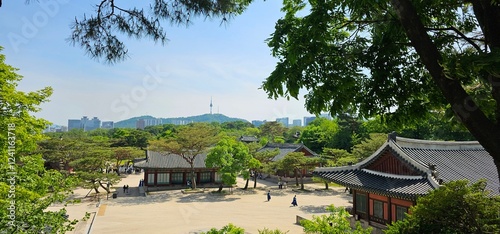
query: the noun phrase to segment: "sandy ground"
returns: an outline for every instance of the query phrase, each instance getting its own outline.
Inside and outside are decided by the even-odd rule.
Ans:
[[[151,192],[145,197],[138,194],[138,184],[143,174],[134,174],[122,179],[117,190],[118,196],[115,200],[110,195],[108,200],[105,195],[100,201],[94,198],[84,198],[81,203],[66,206],[70,219],[81,219],[87,211],[91,214],[89,220],[79,222],[74,230],[67,233],[91,233],[96,234],[119,233],[166,233],[171,234],[198,233],[208,230],[213,227],[220,229],[229,223],[244,228],[247,233],[256,233],[265,228],[289,231],[289,234],[303,233],[302,227],[295,224],[297,215],[306,218],[310,218],[314,215],[327,214],[325,207],[331,204],[338,206],[352,206],[352,198],[344,192],[344,188],[335,188],[328,190],[315,190],[323,188],[312,183],[305,186],[311,192],[296,192],[290,186],[286,189],[278,189],[275,184],[260,180],[256,188],[245,191],[240,189],[245,185],[242,179],[238,181],[238,188],[233,189],[233,194],[222,195],[212,193],[215,189],[207,189],[204,193],[190,194],[183,194],[180,190]],[[90,190],[79,189],[75,191],[74,197],[83,198]],[[130,185],[129,194],[123,193],[121,187],[126,184]],[[291,206],[293,195],[297,195],[298,207]],[[267,201],[266,194],[269,189],[271,193],[272,199]],[[55,204],[51,209],[57,209],[62,207]]]

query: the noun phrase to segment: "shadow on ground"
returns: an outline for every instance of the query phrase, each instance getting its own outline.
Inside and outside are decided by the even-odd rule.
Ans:
[[[326,206],[310,206],[312,205],[306,206],[300,206],[300,202],[299,205],[299,209],[303,211],[303,212],[315,214],[324,213],[328,213],[327,209],[326,211]]]

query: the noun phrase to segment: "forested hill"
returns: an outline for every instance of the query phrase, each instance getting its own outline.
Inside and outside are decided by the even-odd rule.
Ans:
[[[204,115],[186,117],[166,118],[156,118],[152,116],[145,116],[135,117],[128,119],[116,122],[114,125],[115,128],[136,128],[136,124],[137,120],[142,119],[146,120],[149,119],[161,119],[163,124],[177,124],[177,125],[190,123],[195,122],[217,122],[221,123],[226,122],[240,121],[249,122],[243,119],[237,118],[228,117],[222,114],[202,114]]]

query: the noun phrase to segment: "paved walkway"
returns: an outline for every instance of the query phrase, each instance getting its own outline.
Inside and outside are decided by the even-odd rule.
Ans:
[[[88,198],[83,199],[81,204],[70,205],[66,208],[71,219],[79,219],[87,212],[91,213],[90,219],[84,222],[79,222],[75,230],[68,233],[87,233],[89,229],[92,234],[121,233],[154,233],[193,234],[208,230],[213,227],[220,228],[229,223],[244,228],[247,233],[255,233],[264,228],[273,229],[288,230],[290,234],[303,233],[301,226],[295,224],[297,214],[308,219],[315,215],[327,214],[324,208],[331,204],[338,206],[352,206],[351,197],[343,192],[345,188],[335,188],[328,190],[315,190],[325,188],[314,184],[305,185],[310,192],[293,191],[291,182],[287,189],[278,189],[276,183],[258,179],[257,189],[253,189],[253,181],[249,181],[249,190],[242,190],[245,183],[242,179],[238,180],[237,188],[234,188],[232,194],[223,195],[211,192],[218,189],[207,189],[206,193],[190,194],[184,194],[179,190],[151,192],[145,197],[140,195],[137,187],[142,175],[133,174],[123,178],[117,186],[118,197],[114,200],[111,193],[107,201],[105,194],[100,200]],[[80,189],[75,191],[75,197],[83,197],[90,191]],[[297,195],[298,206],[294,207],[290,204],[294,195]],[[122,186],[129,184],[129,194],[123,192]],[[272,200],[268,202],[266,198],[267,191],[271,191]],[[227,188],[223,189],[228,192]]]

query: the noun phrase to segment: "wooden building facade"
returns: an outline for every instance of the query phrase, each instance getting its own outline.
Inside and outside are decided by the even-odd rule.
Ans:
[[[356,220],[362,220],[375,227],[383,227],[387,224],[404,218],[410,207],[414,205],[419,196],[424,196],[431,190],[437,189],[441,184],[452,180],[467,179],[473,182],[483,179],[487,180],[487,189],[494,194],[499,194],[500,185],[496,168],[492,158],[478,142],[451,142],[419,140],[397,137],[391,134],[388,141],[368,158],[354,165],[340,167],[316,168],[312,174],[352,189],[353,199],[353,215]]]
[[[144,185],[148,187],[163,187],[186,186],[191,179],[191,166],[181,156],[173,154],[164,155],[158,152],[151,151],[147,151],[147,158],[138,161],[133,165],[144,170]],[[206,154],[201,154],[195,158],[194,167],[195,175],[197,186],[214,185],[221,182],[221,179],[217,172],[217,168],[207,168],[205,165]]]

